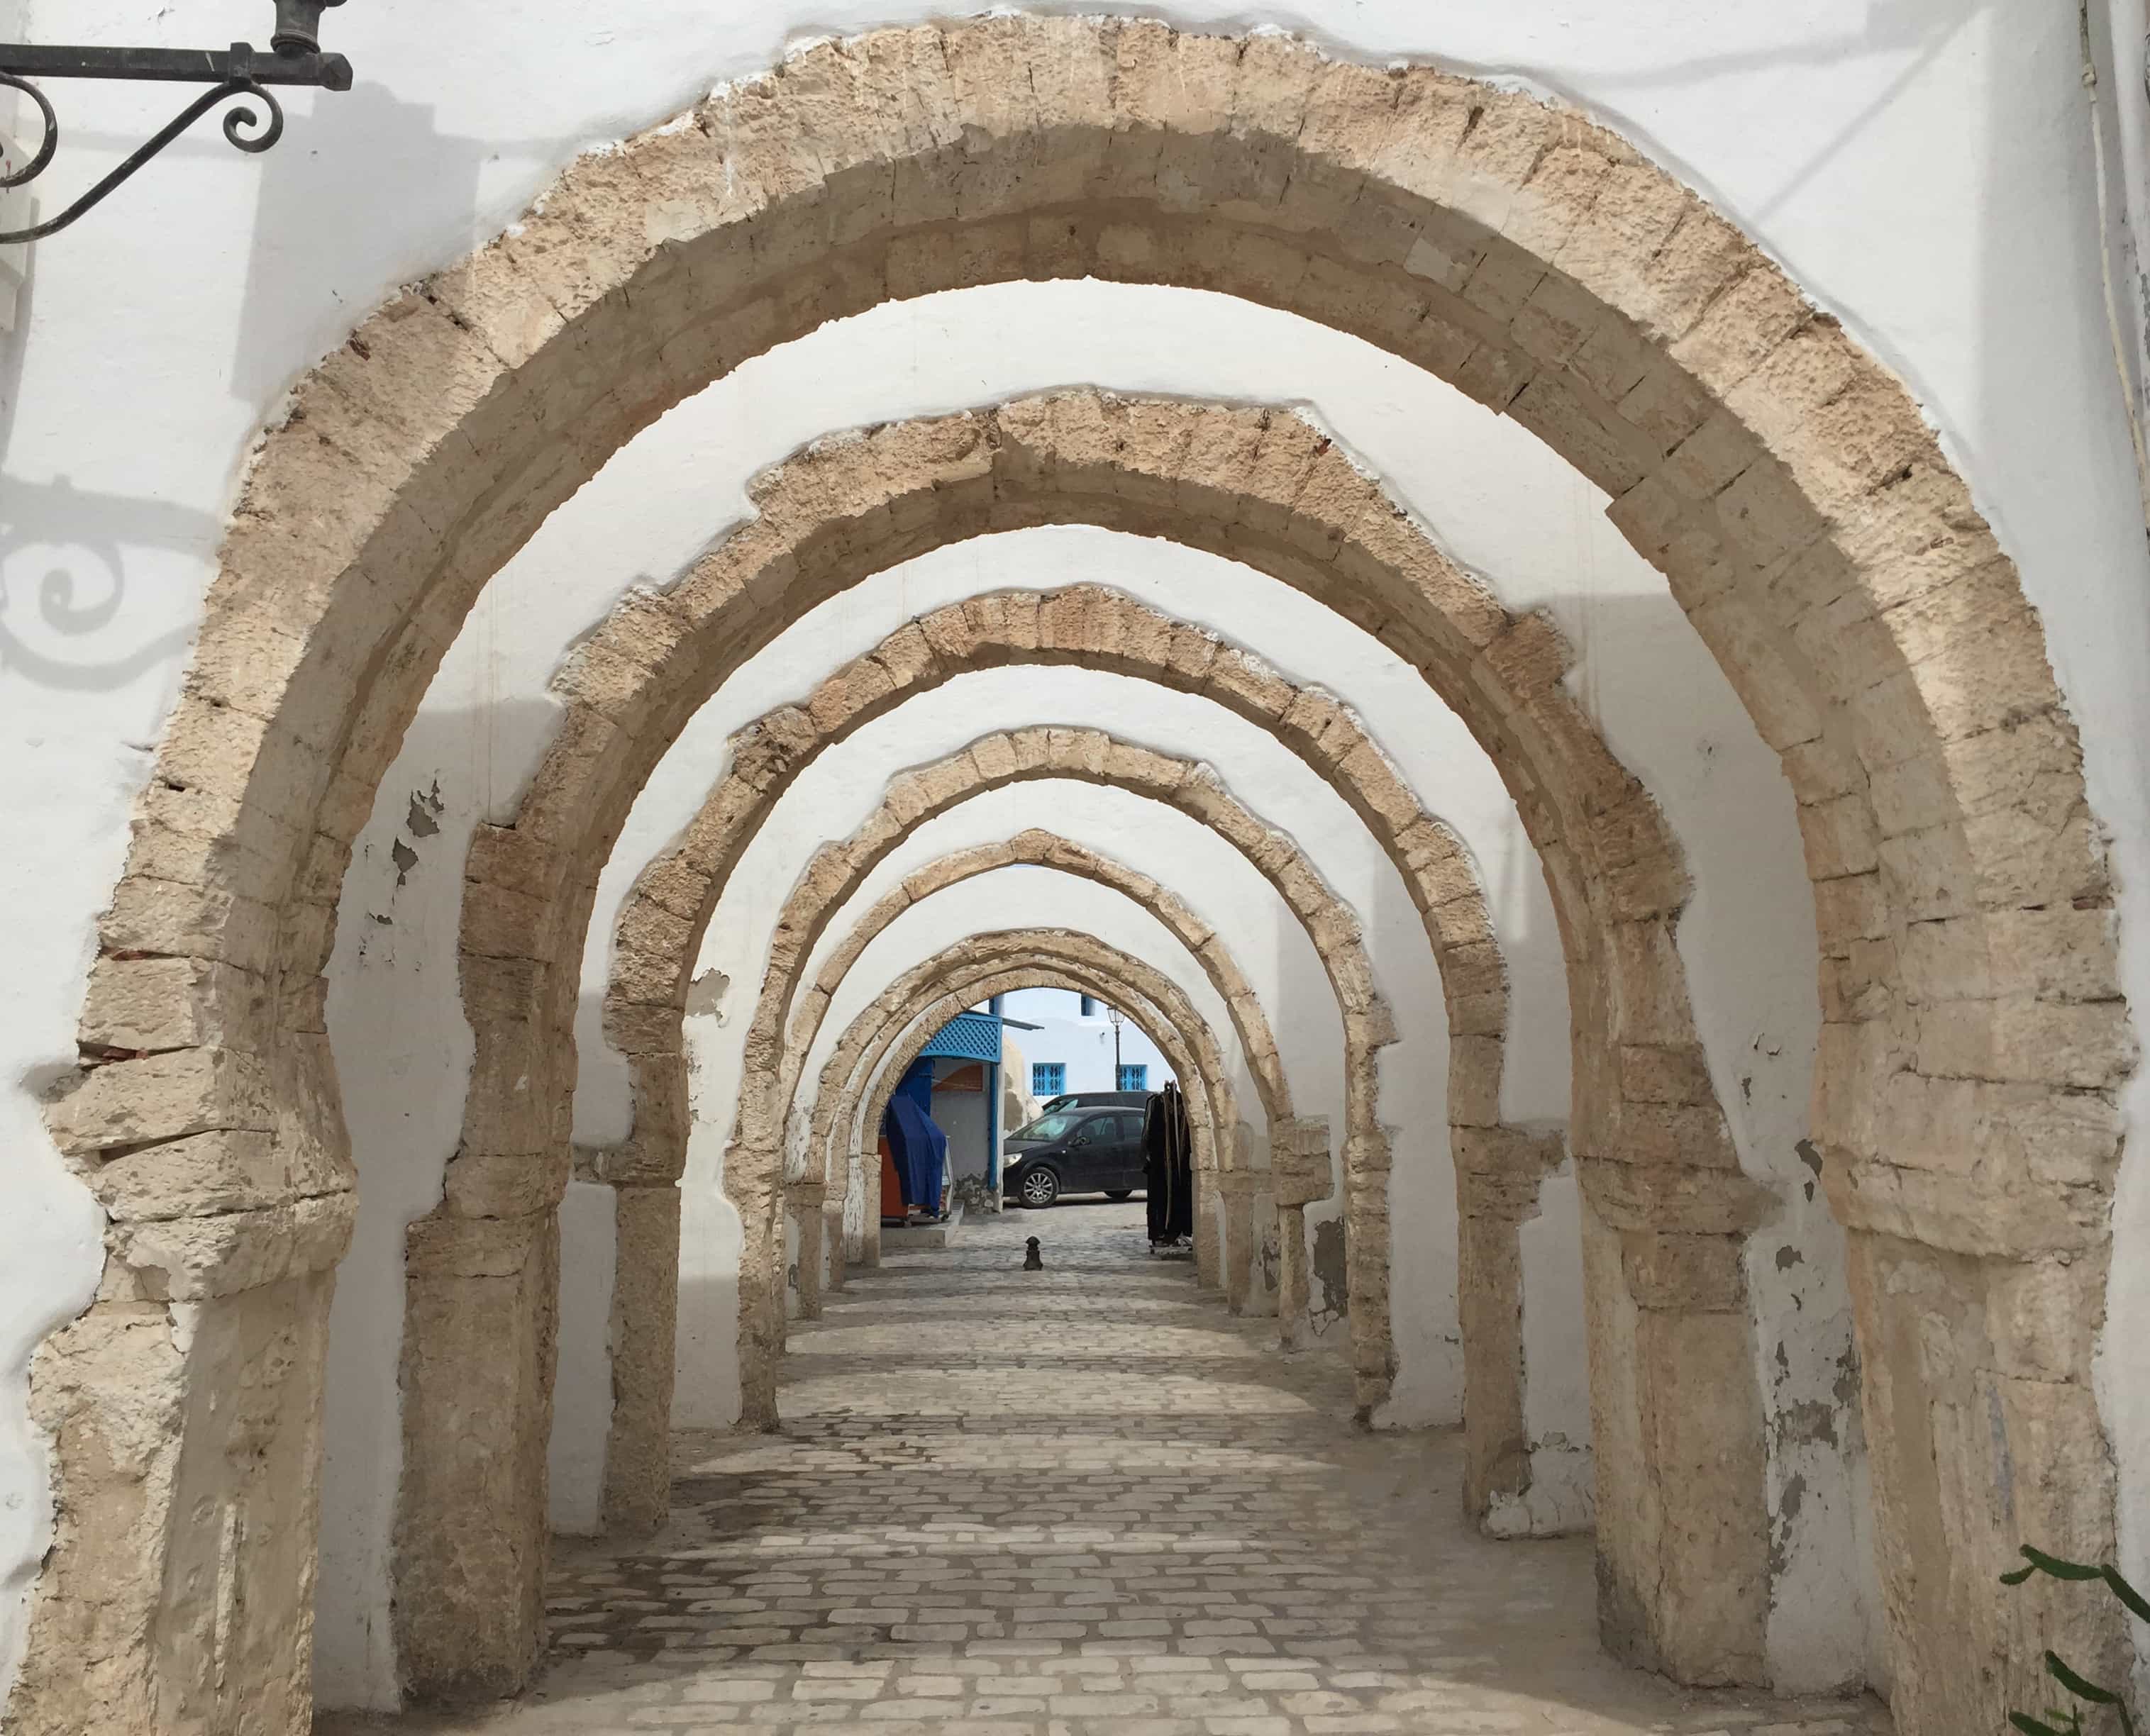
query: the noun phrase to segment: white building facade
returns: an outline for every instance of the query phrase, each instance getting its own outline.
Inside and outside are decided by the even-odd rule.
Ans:
[[[1020,1087],[1040,1103],[1060,1094],[1123,1090],[1158,1090],[1176,1078],[1163,1051],[1133,1021],[1112,1017],[1115,1009],[1077,991],[1042,989],[1018,991],[1003,999],[1003,1017],[1031,1028],[1018,1032],[1028,1071]]]

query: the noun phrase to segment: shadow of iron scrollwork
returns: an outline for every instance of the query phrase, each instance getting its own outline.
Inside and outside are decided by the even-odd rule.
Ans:
[[[20,678],[55,691],[109,691],[128,684],[158,664],[183,656],[193,635],[192,625],[178,626],[123,648],[113,642],[129,587],[126,550],[147,545],[178,549],[213,550],[220,526],[212,516],[172,503],[77,491],[65,477],[43,485],[10,481],[0,525],[0,679]]]

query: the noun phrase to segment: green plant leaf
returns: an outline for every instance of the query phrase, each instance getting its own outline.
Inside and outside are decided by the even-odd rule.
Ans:
[[[2044,1655],[2047,1673],[2077,1698],[2096,1704],[2115,1705],[2120,1703],[2118,1695],[2088,1681],[2077,1673],[2054,1653],[2048,1649]]]
[[[2071,1562],[2047,1554],[2026,1544],[2021,1547],[2021,1554],[2038,1569],[2057,1578],[2079,1581],[2103,1577],[2105,1571],[2102,1567]]]
[[[1998,1576],[2001,1583],[2011,1586],[2019,1586],[2026,1583],[2036,1570],[2031,1567],[2027,1566]]]
[[[2070,1722],[2067,1727],[2050,1725],[2021,1713],[2011,1712],[2007,1714],[2010,1723],[2026,1736],[2080,1736],[2080,1716],[2072,1711],[2069,1715]]]
[[[2102,1569],[2102,1575],[2111,1590],[2137,1619],[2150,1623],[2150,1599],[2147,1599],[2112,1566],[2108,1564]]]

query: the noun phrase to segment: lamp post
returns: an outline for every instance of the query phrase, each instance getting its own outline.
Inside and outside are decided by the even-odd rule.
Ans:
[[[239,95],[259,99],[267,113],[250,105],[235,106],[223,116],[223,131],[232,146],[248,153],[265,153],[277,143],[284,129],[284,114],[269,86],[311,86],[341,92],[351,88],[352,69],[344,56],[320,53],[318,32],[322,11],[344,0],[275,0],[275,23],[269,53],[261,53],[243,41],[225,50],[81,47],[0,43],[0,86],[25,92],[39,112],[43,133],[37,151],[23,168],[0,174],[0,191],[23,186],[43,174],[57,151],[60,131],[53,104],[32,78],[92,78],[209,83],[212,88],[200,94],[174,118],[57,216],[24,229],[0,233],[0,244],[30,242],[58,232],[86,214],[220,102]]]
[[[1125,1014],[1115,1006],[1108,1005],[1106,1009],[1107,1017],[1113,1028],[1114,1060],[1114,1091],[1121,1089],[1122,1071],[1121,1052],[1121,1029],[1125,1019]]]

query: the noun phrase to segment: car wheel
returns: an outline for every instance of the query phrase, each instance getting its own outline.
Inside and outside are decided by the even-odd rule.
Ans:
[[[1021,1179],[1019,1185],[1020,1196],[1025,1207],[1037,1209],[1049,1207],[1054,1204],[1060,1190],[1059,1179],[1051,1169],[1040,1166],[1027,1171]]]
[[[1133,1190],[1108,1190],[1104,1195],[1108,1200],[1115,1203],[1126,1201],[1132,1197]]]

